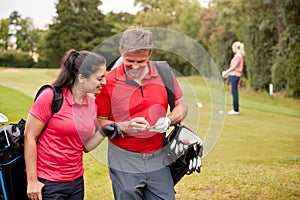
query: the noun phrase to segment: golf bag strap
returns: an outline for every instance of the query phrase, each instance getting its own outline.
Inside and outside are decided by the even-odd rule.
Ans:
[[[62,105],[63,101],[63,95],[61,89],[52,85],[43,85],[38,91],[34,99],[35,102],[37,98],[43,90],[47,88],[51,88],[53,91],[53,98],[51,106],[52,116],[55,112],[56,114],[60,109]]]
[[[175,99],[174,90],[174,85],[172,76],[170,67],[167,61],[150,61],[153,63],[162,79],[163,82],[166,88],[168,97],[168,101],[170,108],[170,112],[174,109],[175,105],[174,97]]]
[[[42,91],[47,88],[51,88],[53,91],[53,97],[51,107],[51,115],[49,119],[52,118],[53,115],[59,111],[63,103],[63,96],[61,88],[51,85],[43,85],[38,91],[35,96],[34,101],[36,101],[36,100]],[[48,123],[49,120],[48,120],[45,125],[44,129],[47,127]]]

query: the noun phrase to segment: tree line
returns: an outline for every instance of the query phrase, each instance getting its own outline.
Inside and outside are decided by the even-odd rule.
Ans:
[[[245,43],[245,69],[242,76],[249,87],[259,91],[267,90],[271,82],[274,86],[274,91],[300,99],[300,1],[296,0],[209,0],[209,7],[201,7],[198,0],[135,0],[134,4],[140,7],[140,11],[134,15],[125,12],[115,13],[111,12],[104,15],[101,10],[101,0],[59,0],[56,4],[56,16],[46,30],[35,29],[31,18],[22,18],[17,11],[12,12],[9,18],[0,20],[0,65],[27,67],[59,67],[60,60],[65,51],[71,48],[92,50],[100,43],[110,37],[123,31],[131,26],[154,27],[160,27],[178,31],[192,38],[204,47],[221,71],[227,68],[232,57],[231,44],[237,40]],[[197,73],[193,67],[180,67],[189,65],[186,60],[171,57],[163,52],[157,52],[154,56],[158,59],[167,59],[172,67],[184,75],[193,75]],[[32,55],[38,55],[38,61],[31,60]],[[15,61],[20,59],[22,62]]]

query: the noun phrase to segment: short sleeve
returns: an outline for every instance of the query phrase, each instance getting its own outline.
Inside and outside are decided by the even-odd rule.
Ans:
[[[99,116],[108,117],[110,113],[111,103],[110,98],[110,94],[109,96],[108,90],[106,86],[107,85],[104,85],[100,93],[96,95],[96,99],[95,100],[97,107],[97,116]]]
[[[172,76],[174,85],[174,96],[175,100],[176,100],[183,96],[183,94],[181,89],[175,76],[173,72],[171,71]]]
[[[54,92],[53,91],[51,88],[47,88],[43,90],[37,98],[32,107],[31,108],[30,113],[41,121],[46,124],[46,123],[52,115],[51,106],[53,99]]]
[[[230,64],[230,66],[234,66],[238,67],[240,62],[242,61],[242,59],[241,55],[237,54],[236,53],[232,60]]]

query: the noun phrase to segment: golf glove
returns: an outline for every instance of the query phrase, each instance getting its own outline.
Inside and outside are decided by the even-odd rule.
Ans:
[[[123,137],[124,139],[124,135],[123,133],[117,125],[116,123],[110,123],[112,124],[108,124],[102,127],[101,127],[99,131],[102,136],[106,137],[110,136],[109,139],[112,140],[118,135],[120,135],[122,139]]]
[[[222,77],[225,78],[226,78],[227,75],[227,71],[222,71]]]
[[[162,117],[160,118],[159,118],[155,125],[149,128],[149,131],[157,132],[162,133],[166,132],[169,129],[171,122],[169,117]]]

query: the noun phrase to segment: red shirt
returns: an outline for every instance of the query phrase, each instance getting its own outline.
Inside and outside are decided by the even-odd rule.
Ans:
[[[168,108],[168,98],[166,89],[159,74],[158,73],[156,68],[149,62],[150,69],[148,74],[143,78],[140,85],[130,78],[131,77],[126,76],[123,64],[111,71],[106,77],[106,85],[103,85],[101,93],[96,96],[96,103],[98,106],[97,116],[107,117],[110,120],[117,122],[126,121],[136,117],[143,117],[148,121],[151,126],[155,124],[158,119],[165,116]],[[118,137],[110,141],[120,147],[134,152],[147,153],[156,151],[162,148],[164,135],[160,133],[146,131],[136,134],[124,134],[125,138]],[[182,97],[182,92],[173,73],[172,74],[174,85],[175,100]]]
[[[53,92],[50,88],[46,88],[39,96],[29,112],[44,123],[48,122],[47,127],[41,134],[38,140],[37,147],[37,167],[38,177],[53,181],[62,182],[72,181],[83,175],[84,172],[82,159],[83,151],[83,141],[93,133],[96,121],[96,109],[94,99],[87,95],[84,100],[83,104],[79,105],[73,101],[73,97],[70,90],[66,88],[63,89],[64,100],[61,109],[51,117],[51,111],[50,107],[52,102]]]

